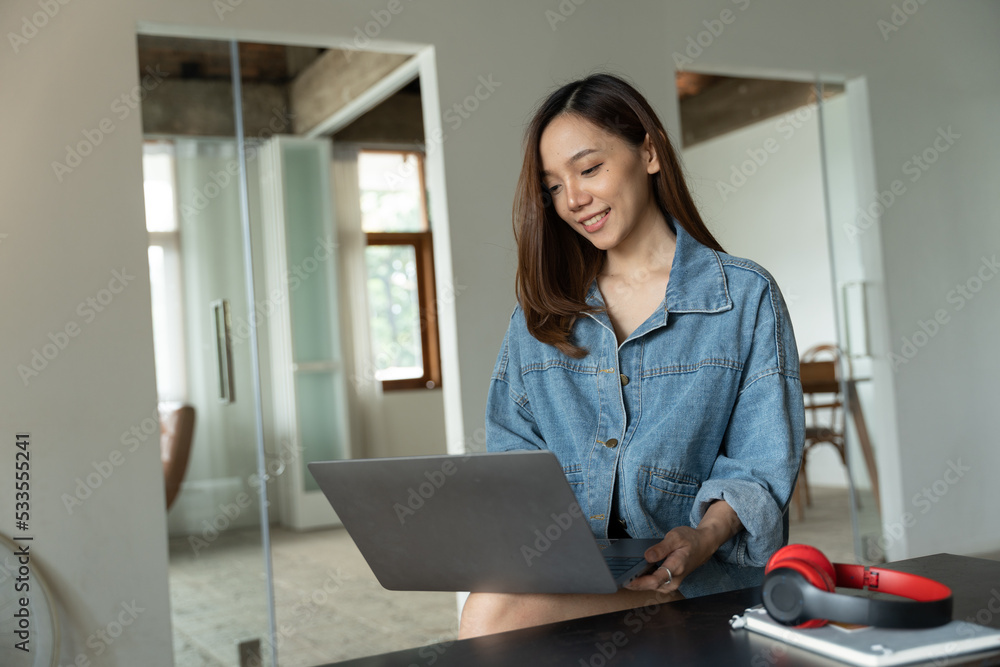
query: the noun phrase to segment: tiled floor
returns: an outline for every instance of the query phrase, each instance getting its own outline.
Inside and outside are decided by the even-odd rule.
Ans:
[[[280,667],[304,667],[454,639],[457,633],[457,601],[454,593],[391,592],[381,588],[346,532],[340,529],[303,533],[273,528],[272,549]],[[175,639],[175,663],[180,667],[236,667],[236,642],[267,635],[266,606],[262,553],[257,532],[231,530],[196,552],[186,537],[171,540],[171,593]],[[848,496],[844,489],[813,488],[813,506],[806,509],[806,520],[799,522],[791,511],[790,541],[816,545],[833,560],[854,562]]]
[[[299,533],[272,527],[272,551],[279,660],[281,667],[305,667],[454,639],[457,634],[457,606],[455,593],[400,592],[383,590],[343,529]],[[196,555],[185,537],[171,540],[170,578],[174,631],[175,664],[181,667],[236,667],[238,641],[267,636],[266,599],[259,532],[234,530],[226,532]]]
[[[850,500],[846,489],[829,487],[811,487],[812,505],[804,508],[804,520],[799,522],[794,504],[790,509],[789,542],[813,545],[822,551],[832,562],[857,562],[854,551],[854,543],[850,515]]]

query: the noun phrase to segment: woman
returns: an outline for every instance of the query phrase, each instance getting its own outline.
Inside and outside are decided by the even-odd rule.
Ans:
[[[596,537],[663,538],[645,554],[650,563],[665,559],[659,568],[612,595],[537,595],[471,594],[463,611],[460,636],[465,637],[757,585],[768,557],[787,541],[785,511],[797,474],[804,436],[803,405],[794,332],[774,278],[754,262],[725,254],[699,217],[683,178],[681,167],[658,118],[641,94],[617,76],[597,74],[561,87],[540,106],[527,130],[525,155],[514,204],[518,299],[492,375],[487,407],[487,446],[490,451],[542,448],[555,452]]]

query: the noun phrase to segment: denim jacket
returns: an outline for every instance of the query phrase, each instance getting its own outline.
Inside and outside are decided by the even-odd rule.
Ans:
[[[761,584],[767,558],[787,541],[787,519],[784,515],[798,472],[804,437],[804,413],[797,352],[792,326],[780,291],[770,274],[756,263],[713,250],[699,243],[671,218],[677,241],[666,294],[658,309],[619,346],[612,324],[604,310],[577,318],[570,339],[588,350],[587,356],[576,360],[529,335],[520,305],[515,308],[491,377],[486,413],[486,439],[488,451],[547,448],[556,455],[596,538],[607,537],[613,492],[617,494],[618,510],[632,538],[658,538],[678,525],[697,526],[712,500],[723,499],[735,510],[744,528],[682,582],[679,590],[686,598]],[[604,303],[596,282],[591,285],[586,302],[603,308]]]

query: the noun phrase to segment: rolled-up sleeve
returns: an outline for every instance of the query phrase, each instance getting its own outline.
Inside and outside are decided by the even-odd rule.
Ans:
[[[506,333],[491,377],[487,399],[485,428],[487,451],[493,452],[545,448],[545,443],[537,425],[521,380],[516,342],[517,336],[513,330],[516,325],[518,312],[516,308]]]
[[[798,364],[798,355],[791,323],[779,290],[770,279],[769,287],[760,297],[750,348],[741,377],[741,387],[731,413],[720,450],[709,477],[699,488],[691,514],[691,525],[697,527],[712,501],[723,500],[734,509],[744,528],[718,549],[717,556],[724,561],[743,567],[763,567],[769,558],[783,543],[783,515],[787,507],[798,473],[804,439],[804,406]]]

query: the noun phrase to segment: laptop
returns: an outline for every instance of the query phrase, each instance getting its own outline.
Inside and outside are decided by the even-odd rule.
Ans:
[[[646,561],[642,553],[661,540],[649,539],[596,540],[554,453],[541,450],[460,455],[346,460],[308,463],[310,471],[380,583],[388,590],[530,593],[611,593],[657,566]]]

